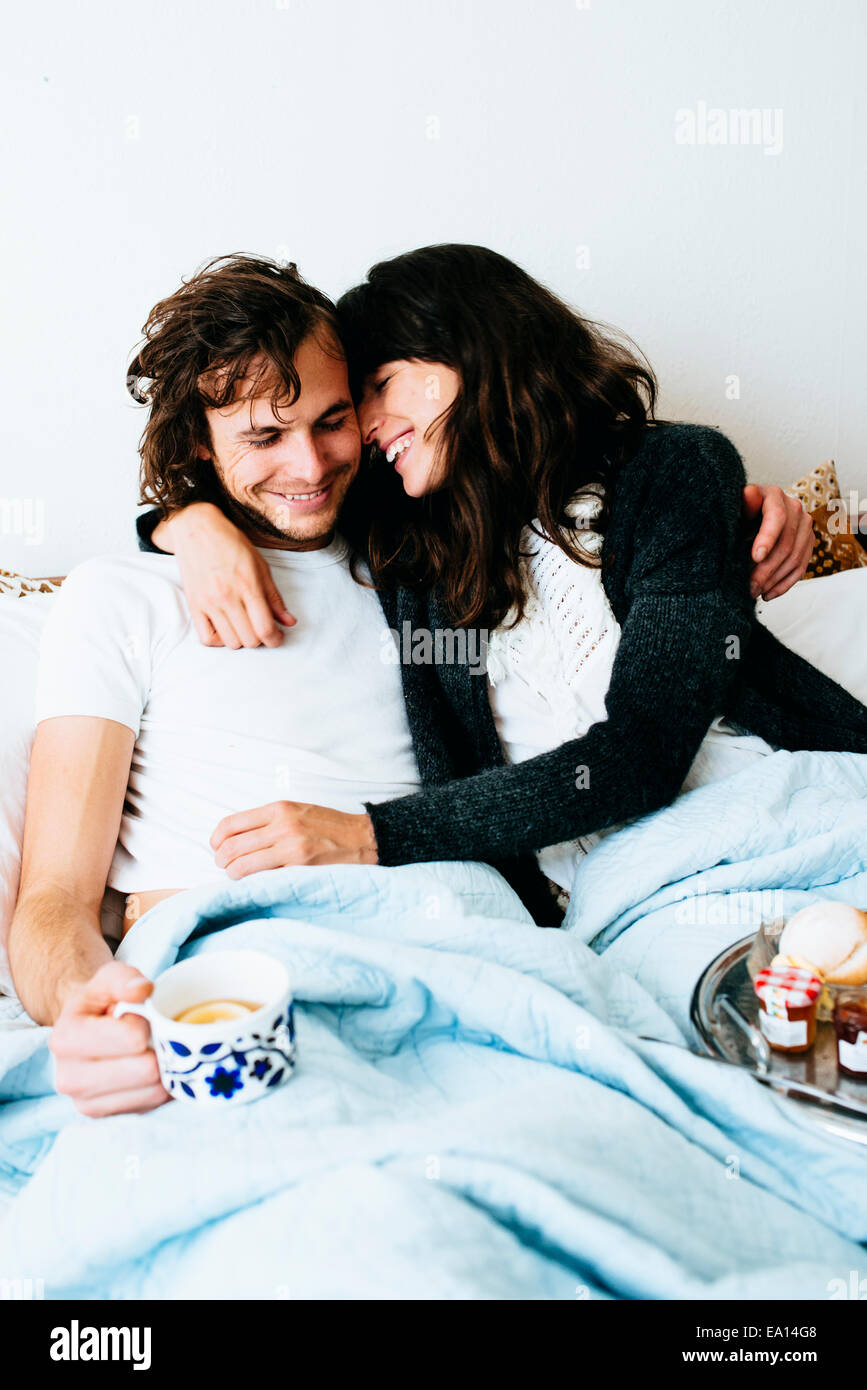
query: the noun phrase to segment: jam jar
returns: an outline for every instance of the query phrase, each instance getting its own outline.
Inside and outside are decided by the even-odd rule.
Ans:
[[[781,968],[772,966],[760,971],[754,979],[754,988],[760,1003],[759,1024],[762,1033],[772,1048],[789,1053],[804,1053],[813,1046],[816,1034],[816,1007],[822,988],[822,980],[810,971],[800,968]]]
[[[836,992],[834,1015],[834,1025],[837,1043],[838,1066],[846,1075],[867,1080],[867,986],[846,987],[838,986]]]

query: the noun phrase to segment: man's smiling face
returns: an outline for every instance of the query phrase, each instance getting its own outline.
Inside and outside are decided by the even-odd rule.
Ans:
[[[255,544],[290,549],[315,549],[330,543],[342,502],[360,464],[360,433],[349,390],[346,365],[333,342],[312,333],[300,346],[294,360],[301,384],[301,393],[292,405],[279,403],[275,412],[267,371],[253,397],[238,392],[230,406],[205,409],[212,447],[200,446],[200,457],[210,457],[231,505],[230,509]]]

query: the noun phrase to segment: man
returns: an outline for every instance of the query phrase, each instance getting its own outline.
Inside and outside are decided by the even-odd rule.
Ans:
[[[234,616],[243,651],[204,646],[193,624],[174,557],[158,554],[100,558],[74,569],[60,593],[44,633],[19,899],[9,938],[10,965],[21,1001],[34,1020],[52,1025],[58,1085],[87,1116],[147,1110],[166,1101],[143,1019],[110,1015],[118,999],[143,1000],[153,985],[132,967],[114,961],[99,924],[105,885],[126,894],[130,922],[165,895],[226,876],[214,851],[214,829],[225,816],[287,796],[352,817],[357,833],[345,862],[377,863],[376,845],[363,806],[416,792],[421,785],[402,696],[400,667],[381,659],[386,620],[375,591],[355,578],[348,548],[335,532],[338,514],[359,466],[361,442],[330,302],[289,268],[237,256],[209,266],[151,312],[135,373],[151,406],[142,446],[145,486],[183,501],[192,480],[245,532],[273,577],[272,606],[294,625],[280,642],[266,604]],[[787,516],[775,496],[779,531]],[[320,812],[315,843],[324,837]]]
[[[101,558],[78,567],[67,579],[44,634],[19,901],[8,941],[11,967],[22,1004],[37,1022],[53,1023],[58,1086],[88,1115],[149,1108],[166,1100],[142,1019],[109,1017],[117,999],[144,999],[152,987],[138,972],[113,960],[98,919],[106,883],[126,894],[137,915],[167,893],[224,876],[207,842],[219,820],[232,811],[274,800],[282,791],[360,813],[365,799],[404,795],[420,786],[396,666],[381,661],[385,619],[374,590],[352,578],[347,547],[334,533],[338,511],[360,463],[360,438],[329,304],[295,275],[272,282],[240,274],[223,278],[223,316],[232,314],[232,296],[243,292],[248,312],[246,339],[234,328],[233,356],[198,384],[212,405],[197,404],[203,426],[194,450],[213,471],[226,507],[258,545],[298,626],[279,648],[238,653],[202,647],[189,619],[174,558],[145,555]],[[175,336],[188,330],[188,285],[152,330],[149,366],[154,378],[149,426],[163,429],[175,384],[169,367]],[[258,342],[265,303],[281,327],[266,359]],[[198,286],[202,301],[216,292],[203,280]],[[357,862],[376,861],[360,849]],[[299,392],[292,401],[292,372]]]

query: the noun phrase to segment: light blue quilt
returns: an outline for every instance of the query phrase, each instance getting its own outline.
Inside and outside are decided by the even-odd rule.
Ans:
[[[157,906],[134,926],[119,954],[152,977],[180,956],[244,946],[270,951],[290,966],[296,994],[299,1065],[293,1081],[256,1103],[219,1112],[172,1102],[145,1116],[86,1119],[53,1090],[47,1028],[0,1030],[0,1186],[10,1197],[0,1218],[0,1279],[41,1279],[46,1297],[149,1298],[825,1298],[867,1276],[867,1163],[857,1146],[807,1132],[749,1075],[686,1050],[686,1006],[696,974],[720,945],[749,931],[742,918],[761,901],[743,895],[782,890],[784,911],[821,894],[867,905],[867,757],[778,754],[606,839],[579,868],[567,931],[536,929],[499,875],[480,865],[279,870],[222,889],[184,893]]]

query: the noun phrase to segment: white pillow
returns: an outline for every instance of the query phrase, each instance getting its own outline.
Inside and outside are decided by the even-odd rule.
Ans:
[[[0,667],[6,674],[0,686],[0,831],[0,993],[14,994],[6,951],[7,937],[18,889],[28,767],[34,729],[34,696],[41,630],[53,599],[51,594],[34,594],[23,598],[0,598]]]
[[[759,599],[757,613],[760,620],[780,641],[823,671],[862,702],[867,705],[867,642],[863,639],[867,620],[867,568],[859,568],[828,576],[801,581],[784,595],[767,603]]]
[[[7,940],[18,891],[29,759],[34,733],[34,701],[41,632],[55,595],[49,593],[34,593],[23,597],[0,597],[0,669],[7,673],[7,682],[0,684],[0,993],[16,997],[8,963]],[[104,939],[114,950],[122,937],[124,896],[109,887],[104,896],[101,911],[101,926]]]

